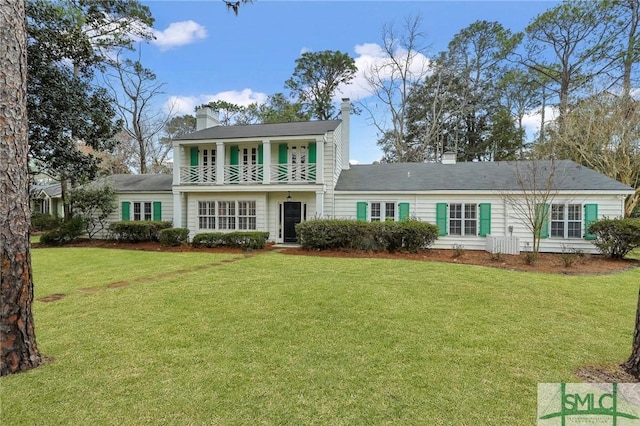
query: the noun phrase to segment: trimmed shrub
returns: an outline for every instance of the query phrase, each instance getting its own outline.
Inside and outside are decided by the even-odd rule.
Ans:
[[[594,234],[597,238],[592,242],[602,254],[607,257],[617,259],[622,259],[630,252],[637,247],[640,247],[640,219],[624,218],[626,219],[603,219],[593,223],[589,226],[588,231],[590,234]]]
[[[184,244],[188,242],[189,229],[185,228],[167,228],[159,231],[159,240],[162,245],[169,246],[179,246]]]
[[[31,217],[31,229],[34,231],[48,231],[57,229],[64,223],[60,217],[48,214],[34,213]]]
[[[173,224],[169,221],[119,221],[110,224],[108,229],[111,238],[119,241],[132,242],[159,241],[159,234],[161,230],[171,228]]]
[[[240,248],[244,250],[256,250],[264,248],[269,235],[268,232],[249,231],[245,232],[236,232],[224,233],[220,232],[202,233],[195,235],[192,241],[192,246],[197,247],[206,247],[210,248],[221,247]]]
[[[399,222],[388,221],[382,222],[366,222],[350,220],[317,219],[299,223],[296,227],[299,242],[304,249],[323,250],[354,250],[395,252],[403,249],[413,252],[429,248],[437,237],[437,227],[431,224],[414,220]]]
[[[40,243],[47,245],[62,245],[74,240],[83,235],[85,227],[85,223],[83,219],[79,217],[75,217],[66,221],[57,229],[43,233],[40,239]]]

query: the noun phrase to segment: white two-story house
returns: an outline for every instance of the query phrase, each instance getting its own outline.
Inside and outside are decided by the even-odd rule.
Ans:
[[[342,170],[349,168],[349,100],[344,99],[341,106],[342,119],[338,120],[231,126],[220,126],[214,113],[209,107],[197,110],[197,131],[173,142],[173,226],[189,228],[192,236],[198,233],[235,230],[242,231],[256,230],[269,232],[271,240],[278,242],[296,242],[295,224],[310,218],[324,217],[326,211],[333,211],[334,188]]]

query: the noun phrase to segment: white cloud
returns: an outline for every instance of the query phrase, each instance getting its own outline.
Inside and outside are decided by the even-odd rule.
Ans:
[[[391,67],[384,67],[390,62],[382,47],[376,43],[364,43],[355,46],[356,57],[354,58],[355,64],[358,70],[350,85],[339,88],[337,98],[348,97],[354,101],[358,101],[371,95],[371,90],[367,81],[366,76],[373,68],[381,70],[381,78],[388,79],[391,75]],[[420,53],[416,53],[410,64],[410,71],[414,76],[423,75],[428,68],[430,62],[428,58]],[[407,54],[406,50],[397,49],[394,55],[399,58],[406,58]]]
[[[222,100],[242,106],[246,106],[252,103],[264,103],[267,99],[267,94],[260,92],[256,92],[248,88],[238,91],[235,90],[220,92],[216,94],[206,94],[195,96],[184,96],[176,95],[170,96],[164,104],[163,109],[166,114],[177,115],[189,114],[193,115],[197,106],[218,100]]]
[[[205,27],[191,20],[183,21],[171,23],[167,28],[161,31],[153,29],[153,33],[156,38],[151,43],[157,46],[162,50],[167,50],[179,46],[187,45],[206,38],[207,34]]]
[[[539,132],[540,128],[541,120],[542,116],[541,111],[537,110],[524,115],[522,122],[526,132],[528,136],[532,136]],[[547,123],[552,121],[556,119],[558,114],[557,108],[548,105],[545,109],[545,122]]]

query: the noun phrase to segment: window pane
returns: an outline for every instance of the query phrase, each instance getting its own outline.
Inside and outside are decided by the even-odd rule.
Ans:
[[[568,220],[573,221],[580,221],[582,218],[582,213],[581,215],[582,210],[582,206],[577,204],[571,204],[569,205],[568,206]]]
[[[571,238],[581,238],[582,236],[582,229],[581,222],[577,222],[573,221],[568,223],[568,237]]]
[[[380,221],[381,210],[381,206],[379,202],[374,202],[376,203],[371,203],[371,221]]]
[[[562,221],[552,221],[551,224],[551,236],[554,237],[559,237],[564,238],[564,222]]]
[[[385,210],[385,220],[395,220],[395,203],[386,203]]]
[[[560,204],[553,204],[552,207],[551,216],[551,220],[564,220],[564,205]]]
[[[451,204],[450,207],[450,218],[455,219],[461,219],[462,217],[462,204]]]

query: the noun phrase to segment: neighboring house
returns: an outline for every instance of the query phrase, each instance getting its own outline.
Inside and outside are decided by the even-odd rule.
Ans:
[[[30,189],[30,206],[32,214],[45,214],[60,217],[64,217],[64,208],[62,200],[61,186],[60,183],[33,184]]]
[[[98,180],[93,184],[106,185],[114,189],[116,196],[117,209],[107,218],[108,223],[124,220],[152,220],[173,221],[172,174],[146,174],[142,175],[116,174]]]
[[[349,101],[342,100],[342,120],[299,122],[237,126],[220,126],[213,112],[206,107],[197,111],[197,131],[173,142],[173,175],[119,175],[111,178],[118,195],[118,211],[111,219],[147,220],[152,219],[172,220],[175,227],[188,227],[191,237],[201,232],[268,231],[273,242],[297,242],[295,224],[314,218],[344,218],[371,221],[417,219],[437,224],[441,230],[435,248],[451,248],[458,244],[469,250],[489,250],[512,253],[527,249],[532,242],[531,233],[524,224],[525,220],[510,203],[522,193],[514,178],[516,169],[532,164],[528,162],[483,162],[455,163],[455,159],[447,159],[441,164],[432,163],[349,165]],[[551,197],[540,208],[548,217],[541,231],[541,252],[560,252],[565,246],[590,252],[596,251],[586,230],[590,223],[600,218],[623,216],[624,197],[634,190],[593,170],[569,161],[557,161]],[[541,162],[541,168],[550,167],[550,162]]]

